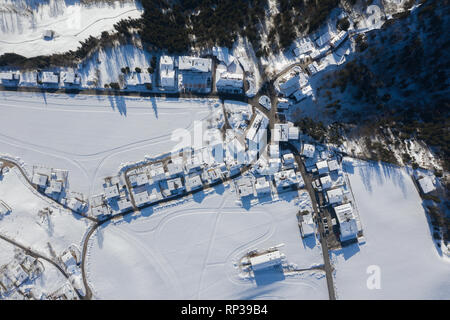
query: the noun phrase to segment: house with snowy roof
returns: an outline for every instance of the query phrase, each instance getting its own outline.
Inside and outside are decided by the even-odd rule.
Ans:
[[[316,167],[318,171],[319,175],[326,174],[330,173],[329,172],[328,162],[325,160],[324,160],[316,163]]]
[[[432,192],[436,190],[433,180],[430,176],[425,176],[417,180],[418,183],[422,192],[425,194],[431,193]]]
[[[335,188],[337,189],[328,190],[326,193],[326,194],[328,201],[329,204],[340,204],[343,202],[344,196],[342,188]]]
[[[274,267],[280,265],[282,262],[281,256],[279,250],[274,250],[276,251],[271,251],[266,253],[251,257],[250,262],[251,266],[254,271],[258,271],[266,269],[270,267]]]
[[[302,238],[306,238],[307,237],[315,234],[315,226],[313,218],[311,213],[308,213],[308,214],[300,216],[300,226]]]
[[[251,177],[246,176],[241,178],[236,181],[236,191],[240,198],[243,198],[248,196],[252,196],[254,195],[253,182],[251,178]]]
[[[266,195],[271,193],[270,183],[264,176],[256,179],[255,186],[256,193],[259,195]]]
[[[185,183],[186,189],[188,192],[199,189],[200,188],[203,186],[203,183],[199,174],[192,174],[190,175],[185,177]]]
[[[339,223],[340,231],[340,241],[345,242],[357,238],[358,230],[357,223],[353,213],[353,209],[352,204],[349,203],[333,207]]]
[[[303,144],[302,149],[302,155],[308,158],[310,158],[314,157],[315,150],[315,146],[310,144]]]
[[[53,72],[44,71],[40,73],[40,81],[44,84],[59,84],[59,76],[57,73]]]
[[[188,56],[180,56],[178,59],[178,81],[179,89],[185,92],[202,92],[206,93],[211,91],[212,65],[212,60],[209,58],[203,58]]]
[[[175,78],[174,59],[173,57],[165,55],[164,55],[160,57],[159,66],[160,86],[164,89],[174,89],[175,87]]]
[[[289,127],[287,123],[276,123],[275,125],[274,123],[273,136],[273,141],[276,142],[285,142],[289,140]]]

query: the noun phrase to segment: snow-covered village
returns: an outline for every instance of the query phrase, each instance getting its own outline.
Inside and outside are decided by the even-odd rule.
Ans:
[[[416,73],[392,62],[387,68],[398,74],[393,77],[378,65],[385,59],[395,59],[381,51],[384,45],[400,55],[420,49],[434,59],[447,41],[438,28],[448,22],[448,5],[435,0],[338,0],[334,1],[258,0],[181,2],[144,0],[78,1],[54,0],[0,0],[0,300],[372,300],[403,299],[450,300],[450,230],[448,112],[448,82],[438,71],[430,71],[430,84],[424,86]],[[440,67],[448,71],[448,53],[443,54]],[[413,101],[422,101],[429,114]],[[433,20],[438,27],[422,27]],[[420,58],[420,69],[429,60]],[[407,27],[411,36],[401,33]]]

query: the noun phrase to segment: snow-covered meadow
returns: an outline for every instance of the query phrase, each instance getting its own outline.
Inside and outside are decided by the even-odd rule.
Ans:
[[[116,174],[121,163],[140,161],[147,155],[154,156],[169,152],[179,142],[170,140],[175,129],[191,129],[195,120],[201,121],[208,117],[214,107],[218,108],[217,100],[203,99],[171,99],[143,97],[99,96],[34,93],[0,92],[0,112],[6,116],[0,118],[0,149],[2,154],[8,154],[19,158],[26,163],[26,167],[31,173],[31,166],[39,164],[49,167],[69,170],[70,190],[82,192],[87,196],[100,190],[104,177]]]
[[[231,192],[229,188],[217,187],[211,195],[201,193],[196,195],[189,201],[159,210],[146,209],[141,216],[127,217],[125,221],[100,228],[90,240],[87,261],[87,278],[96,298],[111,299],[259,299],[267,298],[280,299],[328,299],[325,273],[321,271],[309,271],[296,275],[285,276],[281,271],[273,271],[269,274],[257,275],[255,279],[245,279],[240,276],[238,261],[251,249],[265,249],[282,243],[286,244],[279,250],[286,255],[286,263],[295,264],[297,268],[306,268],[323,264],[320,244],[312,237],[302,242],[296,215],[305,198],[295,198],[293,194],[285,194],[280,201],[268,202],[247,208],[238,205],[236,194]]]
[[[50,55],[56,53],[61,53],[77,49],[79,42],[84,40],[91,36],[97,37],[104,31],[113,30],[113,25],[123,19],[140,17],[143,11],[142,7],[138,1],[93,2],[88,4],[75,0],[54,0],[48,1],[26,0],[0,0],[0,55],[4,53],[14,53],[29,57],[40,55]],[[43,35],[46,30],[52,30],[55,34],[53,39],[44,39]]]
[[[332,257],[335,268],[335,283],[338,298],[343,299],[450,299],[450,262],[445,260],[434,243],[431,230],[419,195],[407,169],[385,164],[346,159],[343,168],[348,173],[363,227],[366,243],[362,245],[354,244],[337,251],[332,251]],[[367,282],[376,284],[374,270],[379,270],[380,289],[368,289]]]

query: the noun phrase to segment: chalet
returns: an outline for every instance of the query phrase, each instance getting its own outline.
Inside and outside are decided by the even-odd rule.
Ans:
[[[430,176],[426,176],[417,180],[418,184],[419,184],[420,188],[424,194],[427,194],[432,192],[436,190],[436,188],[433,182],[433,180]]]
[[[330,189],[332,186],[332,181],[329,175],[327,175],[325,176],[320,178],[320,182],[322,186],[322,189],[325,190]]]
[[[168,180],[167,179],[167,183],[168,189],[171,195],[176,195],[182,193],[185,189],[185,188],[181,180],[181,178],[177,177],[179,178],[175,178]]]
[[[257,112],[257,114],[254,119],[250,126],[249,130],[248,130],[246,135],[246,139],[256,144],[259,144],[264,136],[265,132],[266,129],[269,124],[269,120],[265,115],[260,112]]]
[[[301,234],[303,238],[306,238],[307,237],[315,234],[315,226],[312,215],[313,214],[309,213],[308,214],[300,216],[301,221],[300,222]]]
[[[96,207],[100,206],[104,204],[104,195],[102,194],[98,195],[96,195],[91,197],[90,202],[90,206],[92,207]]]
[[[150,167],[149,175],[153,182],[156,182],[165,179],[166,175],[164,168],[162,163],[155,163],[154,165],[153,163]]]
[[[330,46],[334,48],[337,48],[348,36],[348,32],[346,31],[340,31],[330,42]]]
[[[342,188],[335,188],[337,189],[328,190],[326,194],[327,195],[328,203],[331,204],[338,204],[342,203],[344,197]]]
[[[167,164],[167,169],[166,176],[169,178],[174,177],[178,175],[180,175],[184,173],[183,166],[183,161],[181,157],[177,158],[175,158],[170,161],[173,161]]]
[[[146,173],[138,173],[140,174],[131,175],[129,176],[129,180],[132,186],[135,187],[144,185],[149,183],[149,179]]]
[[[10,71],[6,71],[8,72],[0,72],[0,83],[3,85],[9,86],[14,85],[14,86],[18,84],[20,80],[20,75],[21,74]]]
[[[284,96],[288,97],[292,95],[295,92],[305,86],[308,82],[306,75],[302,72],[291,78],[285,82],[280,84],[280,89]]]
[[[254,194],[253,186],[253,182],[251,178],[249,177],[242,177],[241,179],[237,180],[236,185],[237,194],[238,194],[240,198],[243,198],[249,196],[253,196]]]
[[[70,267],[70,266],[74,266],[77,264],[75,259],[73,255],[70,251],[66,251],[60,258],[62,262],[66,269]]]
[[[105,196],[107,200],[113,199],[119,197],[119,191],[117,185],[111,185],[113,186],[109,186],[105,188],[104,187]]]
[[[106,205],[102,204],[102,205],[94,207],[91,208],[91,211],[92,215],[96,217],[109,215],[111,213],[109,209]]]
[[[180,56],[178,59],[178,67],[180,71],[184,71],[197,72],[202,73],[211,72],[212,60],[208,58],[202,58],[187,56]]]
[[[128,199],[124,198],[117,200],[117,204],[120,212],[122,212],[132,208],[132,203]]]
[[[311,86],[308,85],[294,92],[293,96],[296,101],[299,102],[309,97],[313,96],[313,91],[311,87]]]
[[[202,187],[202,181],[200,175],[196,174],[191,174],[185,178],[185,183],[186,189],[188,192],[191,191],[198,189]]]
[[[291,126],[289,127],[288,138],[290,140],[298,140],[299,138],[299,128],[295,126]]]
[[[259,195],[264,195],[272,193],[271,192],[270,183],[265,177],[261,177],[256,179],[255,186],[256,193]]]
[[[330,172],[335,171],[340,169],[340,167],[336,159],[332,159],[334,160],[328,160],[328,167]]]
[[[294,165],[295,161],[295,158],[293,154],[291,153],[287,153],[289,154],[285,154],[282,156],[283,162],[283,164],[286,166],[290,166]]]
[[[141,192],[134,194],[134,199],[136,206],[140,207],[151,202],[150,196],[149,195],[147,191],[143,191],[145,192]]]
[[[320,48],[328,44],[329,44],[330,40],[331,40],[331,36],[329,32],[327,31],[326,31],[316,38],[315,41],[316,45]]]
[[[273,251],[252,257],[250,259],[250,263],[254,271],[257,271],[266,269],[270,267],[280,266],[282,262],[280,253],[277,249],[276,251]]]
[[[279,171],[281,172],[276,172],[274,175],[274,181],[276,188],[280,190],[294,189],[305,186],[303,180],[301,176],[297,175],[293,169],[288,169],[290,170]]]
[[[302,155],[308,158],[312,158],[314,156],[315,150],[315,146],[310,144],[303,144],[302,153]]]
[[[260,96],[259,101],[258,99],[260,105],[264,107],[265,109],[270,110],[271,108],[271,102],[269,97],[265,95],[261,95],[263,96]]]
[[[273,143],[269,144],[269,154],[270,158],[274,158],[275,159],[279,158],[280,153],[279,152],[279,143]]]
[[[65,85],[80,85],[81,81],[81,79],[79,75],[73,72],[68,71],[64,71],[60,73],[61,80],[64,84]]]
[[[66,205],[67,205],[68,208],[76,212],[80,212],[82,211],[84,207],[83,202],[75,198],[72,198],[68,200]]]
[[[326,160],[324,160],[316,163],[316,167],[318,171],[319,175],[326,174],[330,173],[329,172],[329,169],[328,164]]]
[[[148,86],[147,85],[152,85],[152,78],[151,74],[147,73],[143,73],[133,72],[129,74],[128,74],[125,80],[125,87],[129,89],[141,89]]]
[[[37,186],[42,188],[46,188],[48,179],[48,176],[37,173],[36,172],[33,176],[32,181],[33,184],[37,185]]]
[[[59,84],[59,75],[53,72],[47,72],[45,71],[40,73],[40,79],[43,84]]]
[[[162,88],[167,89],[174,89],[175,87],[175,76],[174,61],[173,57],[164,55],[160,57],[159,65],[160,85]]]
[[[216,81],[216,87],[218,92],[228,93],[235,94],[239,94],[243,92],[243,80],[244,78],[242,74],[226,72],[221,72],[223,73],[220,73],[217,80]]]
[[[276,142],[286,142],[288,141],[289,133],[289,127],[287,123],[286,124],[276,123],[278,124],[274,124],[273,137],[273,141]]]
[[[340,231],[340,241],[343,242],[351,240],[357,238],[358,230],[356,220],[353,214],[353,209],[351,204],[347,203],[339,206],[333,207],[335,212],[339,223]]]

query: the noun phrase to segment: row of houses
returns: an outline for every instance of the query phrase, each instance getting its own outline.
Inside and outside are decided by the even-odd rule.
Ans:
[[[333,225],[337,225],[339,229],[339,241],[344,244],[358,239],[358,235],[362,230],[361,226],[348,183],[344,176],[341,165],[336,157],[326,150],[322,149],[318,150],[314,145],[305,143],[302,147],[301,153],[304,159],[306,170],[314,175],[315,179],[312,184],[317,191],[322,193],[325,205],[332,216],[336,216],[332,220]]]

